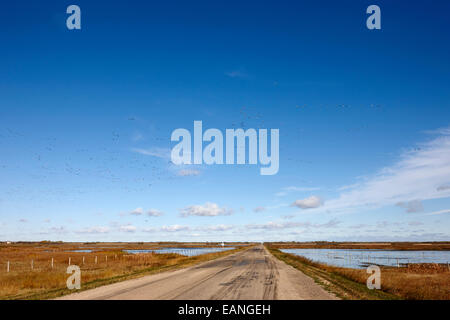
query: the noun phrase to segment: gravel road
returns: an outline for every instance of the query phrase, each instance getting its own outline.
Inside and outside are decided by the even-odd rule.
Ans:
[[[338,299],[333,295],[324,290],[310,278],[294,268],[275,258],[262,245],[214,260],[183,269],[176,270],[125,281],[69,295],[59,298],[69,300],[96,300],[113,299],[117,300],[138,299],[162,299],[166,300],[177,299],[189,300],[193,299],[210,300],[228,299],[232,300],[245,299],[255,300],[290,299],[298,300],[313,299]]]

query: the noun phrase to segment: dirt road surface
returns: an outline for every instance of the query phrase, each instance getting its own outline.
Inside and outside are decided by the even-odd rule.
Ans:
[[[111,299],[115,300],[140,299],[187,300],[198,299],[213,300],[228,299],[232,300],[245,299],[257,300],[288,299],[302,300],[307,299],[338,299],[319,286],[313,280],[296,269],[275,258],[261,245],[250,249],[184,269],[175,270],[125,281],[65,296],[58,299],[77,300],[100,300]]]

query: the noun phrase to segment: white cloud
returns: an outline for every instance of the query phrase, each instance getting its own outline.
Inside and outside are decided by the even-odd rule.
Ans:
[[[110,228],[102,226],[93,226],[95,227],[91,227],[75,231],[75,233],[88,234],[106,233],[110,232]]]
[[[41,231],[38,233],[42,235],[57,234],[66,234],[70,232],[63,226],[59,226],[61,227],[53,227],[49,228],[45,231]]]
[[[121,216],[129,215],[140,216],[146,214],[147,216],[156,217],[163,215],[163,214],[164,213],[159,210],[151,208],[146,213],[142,207],[138,207],[129,213],[128,214],[124,213],[121,214]]]
[[[194,205],[186,207],[180,210],[180,215],[184,217],[191,216],[211,216],[228,215],[232,214],[232,210],[224,207],[223,208],[219,207],[216,203],[212,203],[208,202],[203,205]]]
[[[177,224],[173,225],[163,226],[159,228],[152,227],[148,228],[143,228],[142,231],[147,232],[172,232],[191,231],[214,232],[218,232],[230,230],[236,228],[232,225],[224,225],[224,224],[204,226],[193,227],[185,225],[180,225]]]
[[[280,197],[287,195],[287,192],[279,192],[275,193],[275,196]]]
[[[188,226],[176,225],[172,225],[170,226],[165,226],[161,227],[161,231],[172,232],[186,231],[190,229]]]
[[[170,158],[170,154],[171,150],[167,148],[163,148],[153,147],[155,148],[146,149],[136,148],[132,148],[131,150],[140,154],[156,157],[161,158]]]
[[[369,227],[369,225],[365,224],[355,224],[357,225],[353,225],[349,226],[349,228],[356,229],[361,229],[367,227]]]
[[[203,227],[199,228],[199,230],[212,231],[225,231],[233,229],[234,227],[230,225],[226,225],[222,224],[220,225],[215,225]]]
[[[364,181],[351,186],[348,190],[343,191],[338,198],[329,200],[322,208],[324,210],[329,210],[345,212],[360,210],[363,208],[374,208],[419,200],[426,200],[444,198],[450,197],[450,189],[443,188],[450,180],[450,129],[439,130],[440,136],[428,142],[420,144],[419,147],[411,151],[403,153],[401,159],[396,163],[389,167],[384,168],[373,176],[367,177]]]
[[[144,138],[142,134],[138,132],[137,132],[133,134],[131,139],[132,139],[133,142],[137,142],[141,140],[143,140],[143,138]]]
[[[130,215],[142,215],[144,212],[143,208],[139,207],[130,212]]]
[[[320,189],[321,188],[315,187],[300,187],[290,186],[282,189],[282,191],[275,194],[276,196],[280,197],[285,196],[289,193],[294,192],[307,192],[316,191]]]
[[[312,225],[313,227],[318,228],[330,228],[338,226],[338,225],[342,222],[336,219],[333,219],[325,223],[321,224],[316,224]]]
[[[131,225],[124,225],[126,226],[121,226],[119,227],[119,231],[123,232],[127,232],[132,233],[136,231],[138,229],[135,226]]]
[[[185,169],[178,171],[177,175],[182,176],[196,176],[200,174],[200,171],[193,169]]]
[[[266,208],[262,206],[259,206],[253,209],[253,211],[257,213],[262,212],[266,210]]]
[[[149,216],[156,217],[164,215],[162,214],[164,213],[156,209],[150,209],[147,211],[147,215]]]
[[[314,224],[309,222],[299,222],[291,221],[279,222],[275,222],[271,221],[266,223],[260,224],[249,224],[245,226],[248,229],[276,230],[280,229],[301,228],[330,228],[337,227],[342,222],[336,219],[332,219],[327,222],[323,223],[318,223]]]
[[[292,203],[291,206],[295,206],[302,209],[307,209],[316,208],[320,207],[323,203],[321,198],[317,196],[311,196],[309,197],[301,200],[297,200]]]
[[[59,226],[61,227],[52,227],[49,229],[49,233],[57,233],[61,234],[62,233],[68,233],[68,230],[63,226]]]
[[[292,186],[284,188],[284,190],[289,191],[307,192],[311,191],[315,191],[321,189],[317,187],[299,187]]]
[[[443,214],[450,213],[450,209],[446,209],[444,210],[436,211],[424,214],[427,215],[438,215]]]
[[[282,229],[286,227],[286,224],[282,223],[276,223],[271,221],[263,224],[248,224],[246,227],[249,229]]]
[[[299,227],[308,227],[312,225],[308,222],[274,222],[271,221],[266,223],[260,224],[250,224],[246,225],[246,228],[251,229],[261,229],[268,230],[279,229],[283,229]]]
[[[417,200],[411,200],[413,201],[403,202],[399,202],[395,205],[405,208],[407,213],[411,213],[420,212],[424,210],[423,206],[421,201]]]

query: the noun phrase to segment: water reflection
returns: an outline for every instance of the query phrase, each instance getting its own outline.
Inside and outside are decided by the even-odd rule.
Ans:
[[[147,253],[151,252],[160,253],[176,253],[181,255],[190,256],[194,256],[204,254],[224,251],[234,249],[234,247],[222,247],[216,248],[212,247],[204,248],[195,247],[191,248],[179,248],[175,247],[171,248],[167,247],[169,248],[157,249],[150,249],[128,250],[124,250],[125,252],[133,254],[142,253]]]
[[[355,249],[279,249],[283,252],[305,257],[316,262],[324,263],[335,266],[353,268],[365,268],[369,265],[398,266],[404,266],[410,263],[446,263],[450,262],[450,251],[411,251]]]

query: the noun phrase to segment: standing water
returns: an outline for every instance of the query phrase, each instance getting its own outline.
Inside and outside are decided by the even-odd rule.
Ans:
[[[201,247],[183,248],[179,248],[175,247],[173,248],[153,249],[131,250],[125,250],[126,252],[134,254],[141,253],[147,253],[151,252],[160,253],[176,253],[181,255],[190,256],[194,256],[204,254],[224,251],[234,249],[234,247]]]
[[[362,249],[280,249],[280,251],[304,257],[313,261],[326,264],[340,267],[355,268],[361,269],[371,265],[394,266],[394,267],[407,265],[409,263],[436,263],[447,264],[450,260],[450,251],[410,251]]]

